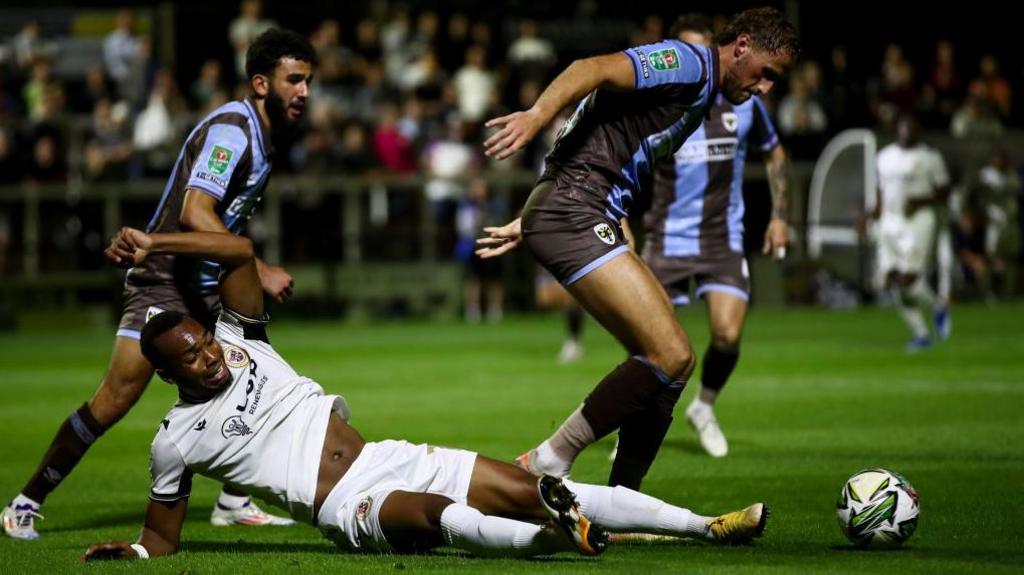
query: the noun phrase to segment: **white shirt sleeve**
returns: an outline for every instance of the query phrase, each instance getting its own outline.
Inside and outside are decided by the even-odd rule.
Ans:
[[[945,163],[942,156],[937,150],[932,150],[933,165],[931,171],[930,171],[932,183],[936,188],[941,188],[950,184],[950,177]]]
[[[151,476],[151,488],[150,499],[168,502],[189,497],[191,491],[192,471],[186,466],[185,462],[177,448],[171,440],[162,422],[160,428],[151,446],[150,472]]]

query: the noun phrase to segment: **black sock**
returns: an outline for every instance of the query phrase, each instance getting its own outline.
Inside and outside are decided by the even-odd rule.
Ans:
[[[579,341],[581,337],[582,333],[584,313],[581,307],[572,307],[566,312],[569,337],[574,341]]]
[[[619,485],[639,491],[642,481],[653,463],[673,420],[672,412],[683,390],[683,386],[663,386],[652,405],[626,419],[620,428],[618,449],[607,484],[612,487]]]
[[[713,345],[709,345],[702,363],[701,383],[703,387],[717,391],[721,391],[737,364],[739,355],[738,349],[724,351],[717,348]]]
[[[68,476],[87,451],[93,442],[101,436],[105,430],[95,419],[89,410],[88,405],[84,403],[80,408],[71,414],[62,424],[37,469],[23,489],[22,494],[38,503],[42,504],[47,496]]]
[[[582,413],[593,431],[595,441],[618,428],[626,418],[647,408],[664,385],[653,367],[633,356],[618,366],[599,383],[583,402]]]

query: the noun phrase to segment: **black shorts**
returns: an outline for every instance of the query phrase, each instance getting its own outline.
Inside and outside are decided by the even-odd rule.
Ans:
[[[221,307],[217,293],[203,294],[184,294],[175,285],[163,284],[136,286],[126,284],[123,294],[121,321],[116,335],[138,339],[145,324],[152,316],[163,311],[177,311],[186,314],[195,319],[209,329],[214,329]]]
[[[643,258],[667,292],[674,305],[686,305],[690,303],[689,294],[691,279],[696,283],[695,296],[700,297],[711,291],[727,293],[748,301],[750,292],[749,270],[744,254],[732,253],[718,258],[696,257],[670,257],[644,249]]]
[[[619,223],[606,215],[601,201],[592,194],[553,180],[543,180],[535,187],[525,206],[521,220],[523,240],[539,263],[546,269],[562,284],[568,286],[608,261],[630,249]]]

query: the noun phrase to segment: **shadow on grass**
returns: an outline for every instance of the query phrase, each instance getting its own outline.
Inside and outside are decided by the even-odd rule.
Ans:
[[[371,557],[375,555],[343,550],[326,541],[322,543],[279,543],[235,541],[234,542],[200,541],[183,541],[181,551],[193,553],[267,553],[313,553],[347,555],[357,555]],[[446,548],[442,551],[436,550],[432,552],[416,554],[395,554],[390,556],[395,558],[446,557],[469,561],[480,561],[507,560],[507,557],[478,557],[450,548]],[[568,555],[555,557],[551,556],[524,558],[526,561],[542,563],[573,563],[590,558],[576,557]]]

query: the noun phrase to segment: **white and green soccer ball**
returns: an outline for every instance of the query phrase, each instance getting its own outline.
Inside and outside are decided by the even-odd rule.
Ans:
[[[897,547],[912,536],[917,526],[919,514],[918,494],[905,478],[894,472],[880,467],[861,471],[851,477],[844,486],[837,503],[838,520],[843,533],[858,546],[876,548]]]

